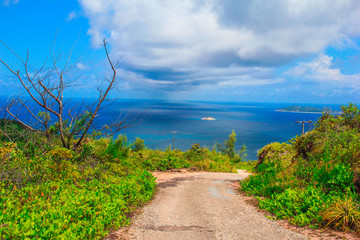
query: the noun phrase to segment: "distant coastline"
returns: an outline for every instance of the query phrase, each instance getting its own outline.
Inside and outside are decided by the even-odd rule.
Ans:
[[[295,106],[291,106],[275,110],[275,111],[280,112],[284,112],[299,113],[316,114],[321,114],[325,111],[326,111],[325,109],[321,109],[313,107],[304,107],[293,105]],[[330,113],[335,114],[340,114],[340,112],[330,110]]]
[[[278,112],[282,112],[293,113],[297,113],[312,114],[322,114],[322,112],[312,112],[298,111],[291,111],[281,110],[279,109],[274,111]]]

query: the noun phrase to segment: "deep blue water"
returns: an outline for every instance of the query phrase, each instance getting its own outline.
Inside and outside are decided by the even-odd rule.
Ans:
[[[211,148],[217,143],[222,143],[226,140],[233,129],[234,129],[237,135],[237,147],[239,150],[244,143],[247,148],[248,159],[257,159],[257,151],[267,144],[277,141],[280,142],[285,142],[294,137],[301,134],[302,128],[301,124],[294,122],[297,120],[311,120],[315,123],[321,114],[277,112],[274,110],[292,105],[311,106],[323,109],[324,105],[314,104],[254,103],[226,103],[204,102],[182,102],[151,100],[117,100],[108,102],[106,107],[103,108],[95,122],[95,127],[99,128],[101,125],[112,123],[120,114],[125,115],[129,113],[136,114],[143,114],[143,120],[131,128],[124,129],[119,133],[126,134],[129,140],[134,141],[137,136],[144,139],[146,146],[152,149],[166,149],[173,141],[173,135],[170,131],[178,131],[175,135],[175,147],[183,150],[187,150],[195,143]],[[205,121],[200,119],[209,116],[215,118],[215,121]],[[326,104],[333,110],[339,110],[341,106]],[[313,129],[313,125],[305,124],[305,130]],[[0,98],[1,106],[5,102],[6,98]],[[72,102],[76,103],[76,99]]]
[[[175,147],[183,150],[187,150],[195,143],[212,148],[216,142],[222,143],[226,140],[233,129],[234,129],[237,135],[237,148],[240,149],[242,144],[245,144],[247,148],[248,159],[257,159],[257,151],[265,145],[276,141],[285,142],[294,137],[301,134],[302,128],[301,124],[294,122],[297,120],[308,120],[317,121],[321,114],[277,112],[274,110],[295,104],[251,103],[225,103],[203,102],[177,102],[146,100],[118,100],[112,102],[101,114],[97,123],[99,125],[106,122],[110,122],[120,113],[126,114],[127,112],[140,113],[146,111],[144,115],[144,120],[131,128],[122,130],[121,133],[126,134],[129,140],[133,140],[137,137],[143,138],[148,148],[157,149],[155,148],[164,149],[172,144],[173,138],[171,131],[178,131],[175,135]],[[322,109],[324,105],[310,104],[296,104],[296,105],[317,107]],[[205,121],[200,119],[209,116],[215,118],[215,121]],[[339,110],[339,105],[326,105],[334,110]],[[313,129],[313,125],[305,124],[305,130]]]

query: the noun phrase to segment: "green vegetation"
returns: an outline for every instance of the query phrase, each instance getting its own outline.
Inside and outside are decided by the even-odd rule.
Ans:
[[[231,131],[233,132],[229,135],[228,140],[225,140],[224,144],[219,144],[219,143],[215,145],[215,148],[225,155],[226,155],[231,159],[234,164],[240,163],[243,159],[244,160],[247,155],[246,152],[247,150],[245,145],[243,144],[241,149],[238,151],[235,150],[235,145],[237,141],[236,134],[234,130]]]
[[[242,161],[236,164],[236,169],[246,170],[251,173],[252,172],[253,172],[257,163],[257,161],[253,160],[248,160],[246,161]]]
[[[25,127],[21,124],[14,120],[2,119],[0,119],[0,141],[5,142],[10,140],[19,142],[23,142],[22,143],[26,141],[26,136],[30,135],[30,131]]]
[[[246,180],[241,182],[241,189],[250,195],[258,196],[260,208],[265,209],[274,214],[277,219],[286,219],[297,225],[308,225],[312,227],[330,227],[335,229],[344,230],[360,231],[360,210],[359,206],[360,180],[360,111],[356,105],[350,103],[348,106],[342,106],[343,114],[335,116],[325,112],[319,120],[314,130],[290,140],[288,143],[272,143],[264,147],[259,153],[259,159],[253,175]]]
[[[287,107],[276,110],[276,111],[291,112],[301,112],[318,113],[322,113],[323,111],[323,110],[318,108],[312,107],[303,107],[294,105],[294,106]]]
[[[171,169],[187,168],[195,170],[230,172],[235,172],[234,162],[238,161],[219,151],[202,148],[196,143],[186,152],[169,148],[164,151],[146,149],[143,139],[137,138],[134,143],[129,142],[125,135],[119,135],[117,139],[102,138],[96,139],[91,136],[87,136],[79,148],[73,149],[64,148],[58,138],[54,138],[50,144],[46,136],[28,130],[13,120],[1,120],[0,145],[0,239],[49,239],[53,238],[66,239],[100,239],[108,235],[111,231],[128,224],[130,214],[139,206],[151,199],[155,191],[155,178],[151,175],[150,171],[158,170],[163,171]],[[5,136],[8,132],[10,139],[17,139],[12,142]],[[9,129],[16,130],[9,133]]]
[[[0,145],[0,227],[0,239],[29,239],[38,238],[49,239],[53,238],[70,239],[94,239],[106,236],[109,230],[113,230],[127,223],[129,213],[142,203],[148,201],[154,193],[155,185],[155,179],[147,170],[128,166],[128,162],[123,158],[116,158],[108,154],[110,147],[102,140],[84,144],[79,152],[60,147],[55,147],[45,153],[39,149],[30,144],[24,149],[18,149],[16,144],[6,143]]]

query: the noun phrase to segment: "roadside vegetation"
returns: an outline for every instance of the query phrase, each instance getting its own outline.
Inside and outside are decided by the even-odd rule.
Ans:
[[[19,87],[17,93],[2,106],[0,112],[5,115],[0,121],[0,239],[97,239],[105,237],[109,232],[127,224],[131,214],[137,207],[150,199],[154,193],[156,182],[150,171],[184,168],[207,171],[236,172],[235,165],[240,163],[245,154],[245,145],[239,152],[235,151],[236,135],[234,131],[223,144],[217,144],[212,151],[195,143],[189,151],[171,150],[171,146],[164,151],[147,149],[143,140],[138,138],[133,142],[128,141],[125,135],[119,135],[115,140],[113,136],[121,130],[133,126],[142,120],[143,113],[128,113],[115,116],[113,120],[95,130],[94,126],[112,92],[121,80],[117,73],[118,61],[113,62],[110,56],[108,43],[104,38],[102,46],[109,66],[104,71],[104,81],[98,79],[98,86],[93,91],[98,94],[96,99],[67,99],[63,97],[69,95],[68,90],[81,84],[80,79],[87,77],[87,73],[75,71],[76,62],[72,61],[73,49],[67,54],[59,53],[54,44],[43,65],[37,68],[30,61],[30,54],[28,50],[24,58],[13,51],[11,47],[0,40],[0,45],[13,56],[7,59],[0,58],[0,65],[13,76]]]
[[[359,205],[360,181],[360,110],[356,105],[351,104],[341,107],[343,113],[339,115],[333,115],[327,112],[323,113],[314,130],[290,140],[286,143],[271,143],[260,150],[258,163],[254,169],[254,174],[241,183],[241,190],[248,194],[257,196],[260,208],[265,209],[274,214],[276,219],[288,219],[291,223],[302,226],[307,225],[314,228],[323,227],[346,231],[360,232],[360,209]]]
[[[128,141],[125,135],[119,135],[116,139],[108,138],[101,138],[88,135],[79,147],[70,149],[63,147],[62,143],[56,135],[50,141],[42,134],[35,131],[31,132],[16,121],[1,119],[0,125],[0,239],[33,239],[37,238],[46,239],[58,238],[65,239],[99,239],[107,236],[110,232],[128,224],[131,213],[139,206],[151,199],[155,191],[156,183],[150,171],[185,168],[196,170],[228,172],[235,172],[235,165],[241,160],[233,148],[235,133],[231,138],[231,144],[223,147],[221,151],[202,148],[196,143],[188,151],[172,150],[170,145],[165,151],[147,149],[143,140],[138,138],[133,142]],[[13,143],[8,139],[16,139]]]
[[[111,138],[122,129],[130,127],[141,121],[144,113],[119,115],[95,131],[94,124],[113,91],[121,79],[117,74],[117,61],[113,63],[108,50],[108,43],[104,39],[102,45],[108,64],[108,72],[96,88],[97,98],[91,102],[64,98],[68,90],[79,84],[79,79],[86,77],[86,73],[75,73],[71,50],[67,56],[62,53],[58,53],[55,44],[43,66],[36,68],[31,64],[29,50],[23,59],[6,44],[0,40],[0,45],[13,54],[13,59],[0,59],[0,65],[14,77],[21,88],[0,110],[5,115],[0,121],[0,239],[99,239],[105,237],[109,232],[127,224],[131,213],[140,205],[152,198],[156,184],[150,171],[185,168],[208,171],[235,172],[235,165],[241,161],[241,155],[235,152],[236,136],[234,132],[224,144],[210,150],[195,144],[186,152],[169,148],[164,151],[147,149],[143,140],[138,138],[133,143],[127,140],[126,136],[120,134],[116,139]]]

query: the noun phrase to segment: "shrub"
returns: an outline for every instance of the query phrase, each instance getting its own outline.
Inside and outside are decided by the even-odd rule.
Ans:
[[[264,163],[258,166],[257,172],[261,172],[257,174],[249,176],[246,180],[239,182],[242,190],[257,196],[269,197],[275,193],[280,193],[289,187],[288,182],[282,180],[277,176],[279,171],[279,166],[276,166],[274,162]]]
[[[235,164],[237,164],[241,162],[246,158],[247,154],[246,151],[247,153],[247,148],[244,143],[241,148],[233,158],[231,158],[232,162]]]
[[[192,146],[189,150],[184,153],[184,157],[190,160],[190,161],[197,162],[203,159],[206,155],[206,149],[199,147],[201,146],[197,143],[196,143],[192,145]]]
[[[336,191],[345,192],[349,190],[352,186],[353,177],[353,173],[348,165],[340,163],[335,163],[327,162],[318,169],[315,169],[313,175],[313,179],[317,184],[317,186],[321,187],[324,191],[328,193],[332,191]]]
[[[138,137],[136,137],[136,139],[132,146],[133,151],[136,151],[137,152],[145,149],[145,145],[144,140]]]
[[[312,187],[308,187],[303,190],[297,189],[293,189],[289,188],[282,192],[273,194],[269,199],[260,199],[259,203],[259,207],[267,210],[275,214],[278,219],[289,219],[291,222],[301,226],[305,225],[309,225],[313,227],[319,226],[322,222],[321,212],[328,206],[332,199],[332,197],[321,192],[322,191]]]
[[[355,128],[359,129],[360,125],[360,110],[356,104],[350,103],[346,106],[341,106],[341,110],[343,111],[342,116],[344,120],[344,124],[350,126],[351,128]]]
[[[125,135],[121,135],[121,133],[116,140],[111,139],[108,145],[106,151],[105,149],[105,154],[109,155],[112,159],[116,158],[119,159],[123,159],[127,157],[130,149],[130,144],[127,140],[127,138]]]
[[[82,144],[80,151],[73,160],[78,161],[84,161],[93,155],[94,151],[94,146],[90,143],[86,143]]]
[[[295,156],[295,152],[292,145],[285,143],[281,143],[275,142],[270,144],[269,144],[264,147],[260,150],[258,154],[259,158],[258,163],[256,167],[257,171],[261,172],[264,167],[261,168],[260,165],[264,163],[274,163],[274,167],[275,166],[279,167],[279,169],[283,169],[289,167],[294,156]]]
[[[236,172],[235,168],[229,157],[220,153],[216,151],[211,151],[206,148],[201,148],[199,144],[194,144],[192,148],[185,152],[183,152],[177,149],[175,150],[167,149],[166,151],[154,150],[147,149],[136,152],[132,151],[126,161],[151,171],[157,170],[164,171],[172,169],[189,168],[196,170],[212,171],[229,172]]]
[[[112,162],[99,162],[94,164],[87,158],[82,162],[65,160],[70,157],[75,157],[73,151],[62,148],[55,148],[47,154],[30,158],[25,157],[21,150],[17,149],[15,144],[8,144],[0,147],[0,239],[49,239],[53,238],[70,239],[98,239],[106,236],[110,230],[114,230],[128,223],[128,216],[136,207],[150,199],[155,189],[155,179],[148,171],[130,166],[125,168],[122,163]]]
[[[10,119],[0,119],[0,141],[9,141],[9,137],[12,141],[16,141],[19,145],[22,145],[28,141],[32,137],[33,137],[34,133],[33,133],[23,125],[20,123],[14,120]]]
[[[104,237],[111,231],[129,223],[130,214],[136,207],[149,200],[155,191],[155,178],[146,170],[166,170],[174,168],[192,168],[201,170],[230,172],[235,170],[229,156],[203,148],[195,147],[187,153],[177,150],[169,149],[165,151],[143,149],[140,143],[136,151],[130,151],[131,146],[124,135],[120,135],[116,140],[110,139],[87,139],[75,150],[60,147],[53,141],[54,147],[40,143],[43,139],[20,146],[12,143],[0,144],[0,239],[100,239]]]
[[[226,154],[231,158],[233,158],[235,155],[235,144],[237,141],[236,135],[234,130],[231,131],[233,132],[229,135],[228,140],[227,139],[224,143],[224,148],[223,146],[222,151],[225,155]]]
[[[66,160],[70,160],[74,155],[74,152],[71,150],[66,148],[60,147],[56,147],[51,150],[50,150],[48,154],[51,158],[53,161],[58,162]]]
[[[294,146],[295,147],[297,156],[304,157],[302,158],[307,158],[309,154],[316,153],[320,153],[323,151],[324,147],[325,139],[324,140],[325,134],[323,133],[315,130],[313,131],[307,132],[307,133],[299,137],[297,137]]]
[[[260,207],[274,213],[277,218],[284,218],[297,225],[308,225],[316,227],[325,225],[335,229],[359,231],[360,217],[359,213],[360,173],[360,111],[356,105],[351,104],[347,106],[342,106],[343,114],[339,116],[333,116],[329,112],[325,112],[316,125],[316,129],[292,140],[290,144],[282,143],[271,143],[260,150],[258,164],[254,174],[240,183],[241,189],[248,194],[264,197],[259,199]]]
[[[354,230],[356,231],[360,229],[360,214],[359,203],[357,203],[350,197],[343,200],[335,201],[321,214],[325,222],[325,226],[345,231],[348,230]]]

